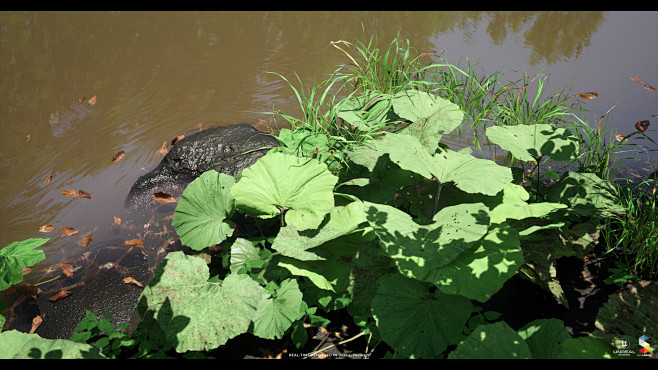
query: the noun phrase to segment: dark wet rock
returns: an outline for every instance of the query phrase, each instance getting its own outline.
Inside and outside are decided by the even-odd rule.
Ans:
[[[224,127],[213,127],[186,137],[175,144],[170,152],[164,157],[159,166],[149,173],[139,178],[132,188],[125,202],[126,208],[134,210],[157,204],[151,194],[156,191],[161,191],[172,195],[180,193],[187,184],[204,172],[212,169],[236,177],[238,173],[250,166],[271,148],[279,145],[276,139],[257,130],[249,124],[243,123]]]

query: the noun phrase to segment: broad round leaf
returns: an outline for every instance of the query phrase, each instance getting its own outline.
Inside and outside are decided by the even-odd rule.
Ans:
[[[232,224],[225,220],[231,217],[234,211],[234,200],[229,190],[234,184],[233,177],[210,169],[193,181],[186,187],[177,205],[172,223],[182,243],[195,250],[200,250],[220,243],[233,233],[234,229]]]
[[[439,356],[450,344],[454,344],[462,335],[462,331],[473,309],[472,305],[467,298],[459,296],[430,291],[431,285],[407,278],[396,274],[383,280],[371,304],[373,313],[382,338],[385,342],[404,356],[410,356],[428,358]]]
[[[291,325],[293,321],[297,320],[304,312],[301,307],[303,296],[296,279],[285,279],[276,292],[276,298],[272,298],[262,301],[253,319],[254,325],[253,333],[262,338],[269,339],[282,338],[284,334]]]
[[[562,161],[571,159],[577,153],[578,142],[577,138],[568,130],[564,128],[557,128],[547,124],[537,124],[533,125],[499,126],[491,127],[486,130],[486,135],[493,143],[510,152],[517,158],[524,161],[535,161],[542,156],[546,156],[557,161]]]
[[[23,268],[32,266],[45,258],[45,253],[41,250],[35,250],[49,240],[45,238],[32,238],[25,240],[11,243],[0,250],[0,291],[4,290],[15,284],[20,283],[23,279]]]
[[[266,290],[246,274],[230,274],[220,283],[208,283],[209,269],[205,261],[199,257],[186,255],[181,251],[168,254],[152,281],[143,291],[140,300],[145,299],[145,305],[139,306],[140,310],[151,310],[170,343],[175,344],[177,352],[210,350],[226,343],[229,339],[246,332],[262,300],[269,296]],[[147,312],[141,311],[140,316],[145,317]]]
[[[338,178],[329,172],[326,165],[314,159],[308,158],[302,158],[282,153],[270,152],[258,160],[251,166],[243,171],[239,180],[231,189],[237,207],[251,215],[263,218],[275,217],[285,210],[285,221],[301,230],[309,229],[318,227],[327,212],[334,207],[334,199],[333,190]]]
[[[509,326],[505,322],[501,321],[493,324],[487,324],[479,325],[466,339],[459,343],[456,349],[448,357],[452,359],[527,359],[532,358],[532,354],[522,337]]]

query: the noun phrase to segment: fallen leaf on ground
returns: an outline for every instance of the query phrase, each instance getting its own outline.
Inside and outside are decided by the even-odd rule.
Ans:
[[[73,266],[69,264],[63,264],[60,266],[64,275],[68,277],[72,277],[73,275]]]
[[[113,216],[114,220],[115,223],[119,225],[121,224],[121,219],[119,217],[115,216]]]
[[[170,203],[177,202],[177,201],[174,197],[169,194],[162,192],[157,192],[152,194],[153,197],[157,202],[165,204],[166,203]]]
[[[62,227],[61,229],[63,233],[63,236],[67,236],[69,237],[74,236],[79,234],[80,233],[76,230],[72,228],[68,227]]]
[[[119,151],[112,157],[111,162],[118,162],[122,160],[125,155],[125,152],[123,151]]]
[[[88,103],[90,106],[94,106],[96,103],[97,96],[95,94],[93,97],[89,99]]]
[[[39,229],[40,232],[44,232],[45,233],[50,232],[56,229],[53,225],[47,224],[40,226]]]
[[[636,130],[641,132],[645,132],[648,127],[649,127],[650,123],[648,120],[644,120],[642,121],[638,121],[635,125]]]
[[[184,135],[179,135],[174,138],[171,142],[171,146],[173,146],[179,141],[183,139],[185,135],[183,134]]]
[[[132,277],[127,277],[123,279],[123,282],[127,284],[130,283],[136,285],[140,287],[143,287],[143,284],[142,284],[138,281]]]
[[[44,184],[44,185],[48,185],[51,182],[52,178],[52,174],[51,174],[45,179]]]
[[[30,328],[29,334],[34,334],[39,325],[43,322],[42,316],[38,315],[37,316],[33,318],[32,323],[31,330]]]
[[[71,294],[71,292],[65,289],[63,289],[49,299],[51,301],[56,301],[62,298],[66,297]]]
[[[164,141],[162,146],[159,151],[160,154],[165,155],[166,155],[168,151],[167,148],[167,143],[168,142]]]
[[[92,234],[83,238],[80,242],[80,243],[84,249],[85,248],[89,245],[92,240],[94,235]]]
[[[143,248],[144,246],[142,241],[138,239],[133,239],[125,241],[121,244],[124,246],[131,247],[139,247]]]

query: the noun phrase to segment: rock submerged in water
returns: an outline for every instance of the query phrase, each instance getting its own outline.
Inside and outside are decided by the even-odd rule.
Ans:
[[[212,127],[184,138],[175,144],[171,150],[154,170],[139,178],[133,186],[125,202],[125,207],[130,210],[144,209],[157,203],[151,195],[155,192],[161,191],[170,194],[180,193],[185,186],[206,171],[212,169],[236,177],[238,173],[250,166],[270,149],[279,145],[278,141],[273,137],[257,130],[246,122],[224,127]]]

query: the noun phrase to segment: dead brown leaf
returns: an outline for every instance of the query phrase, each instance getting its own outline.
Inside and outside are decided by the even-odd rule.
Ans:
[[[30,141],[31,137],[31,135],[29,134],[25,137],[25,141]]]
[[[45,233],[50,232],[56,229],[53,225],[47,224],[40,226],[39,231]]]
[[[79,197],[78,193],[74,190],[63,190],[65,191],[60,191],[62,195],[74,197],[76,198]]]
[[[642,120],[644,121],[640,121],[636,122],[635,127],[637,131],[644,132],[646,131],[650,124],[651,123],[647,120]]]
[[[119,217],[115,216],[113,216],[114,222],[119,225],[121,224],[121,219]]]
[[[597,92],[584,92],[586,93],[575,94],[579,97],[585,100],[592,100],[599,96]]]
[[[138,239],[133,239],[125,241],[121,244],[124,246],[131,247],[139,247],[143,248],[144,246],[142,241]]]
[[[115,162],[115,163],[120,161],[124,158],[125,154],[126,153],[122,150],[118,152],[112,157],[111,162]]]
[[[96,103],[97,96],[95,94],[93,97],[89,99],[88,103],[90,106],[94,106]]]
[[[91,195],[88,193],[82,190],[79,190],[78,193],[78,198],[82,198],[91,199]]]
[[[62,227],[61,229],[63,233],[62,237],[63,236],[71,237],[72,236],[78,235],[79,233],[78,231],[72,228],[68,227]]]
[[[73,275],[73,266],[69,264],[63,264],[60,266],[64,275],[68,277],[72,277]]]
[[[81,97],[83,98],[78,99],[78,105],[85,101],[86,99],[86,97]]]
[[[33,318],[32,323],[31,330],[30,328],[29,334],[34,334],[36,330],[43,321],[42,317],[39,315],[37,315],[37,316]]]
[[[173,146],[179,141],[183,139],[185,135],[183,134],[184,135],[179,135],[174,138],[171,142],[171,146]]]
[[[89,245],[92,240],[94,235],[92,234],[83,238],[80,242],[81,246],[84,248],[85,248]]]
[[[167,148],[167,143],[168,142],[164,141],[162,146],[159,151],[160,154],[165,155],[166,155],[168,151]]]
[[[166,203],[170,203],[177,202],[177,201],[174,197],[169,194],[162,192],[157,192],[152,194],[153,197],[157,202],[165,204]]]
[[[143,284],[142,284],[138,281],[132,277],[127,277],[123,279],[123,282],[127,284],[129,284],[128,283],[136,285],[140,287],[143,287]]]
[[[620,134],[616,134],[614,135],[617,140],[621,142],[622,141],[627,140],[629,139],[625,139],[625,136]]]
[[[66,297],[71,294],[71,292],[65,289],[62,289],[56,294],[50,298],[48,299],[51,301],[56,301],[65,297]]]
[[[51,182],[52,178],[52,174],[48,175],[44,182],[44,185],[48,185]]]

